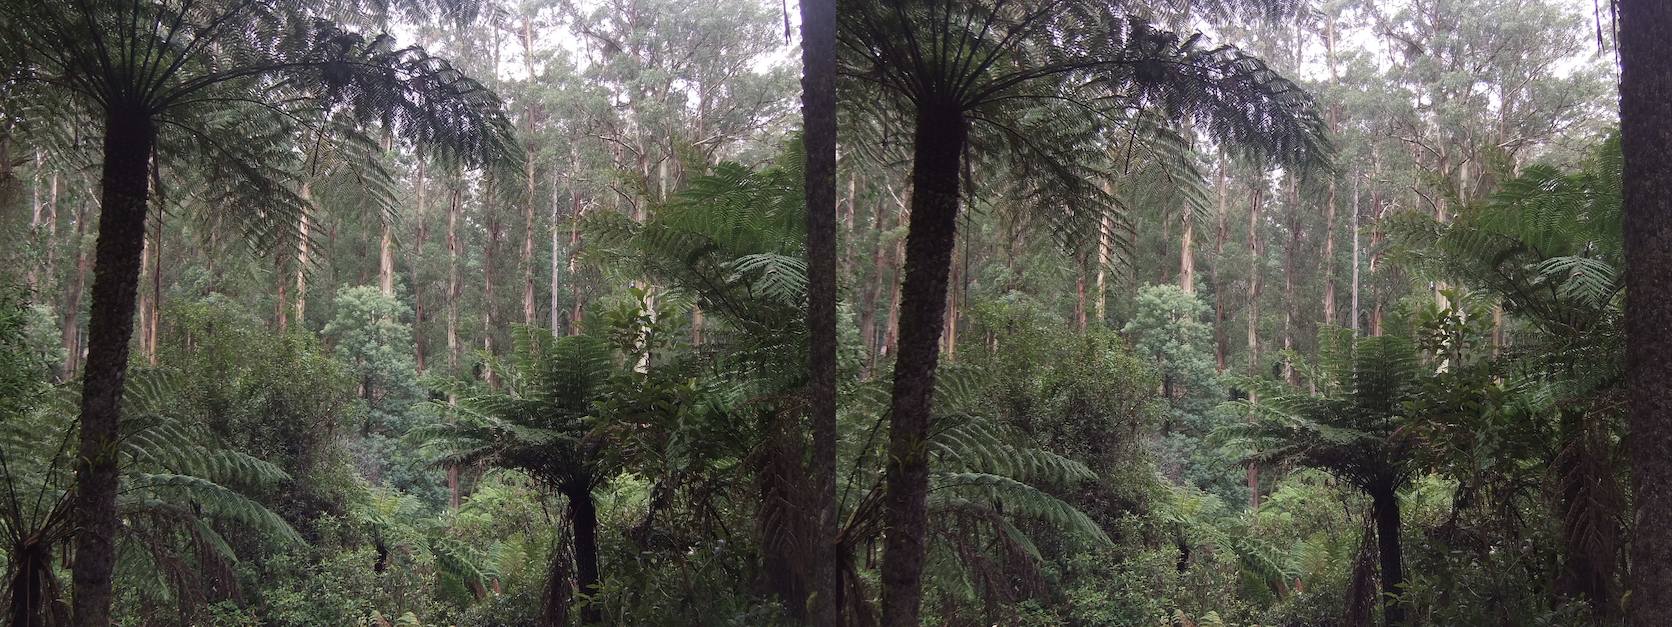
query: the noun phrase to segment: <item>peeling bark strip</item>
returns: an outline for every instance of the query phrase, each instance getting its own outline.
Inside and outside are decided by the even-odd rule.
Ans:
[[[102,200],[95,260],[77,461],[75,504],[79,531],[74,540],[74,621],[76,625],[103,626],[111,623],[112,575],[116,557],[115,542],[119,522],[115,506],[118,484],[117,447],[120,419],[120,402],[124,388],[143,251],[148,190],[147,169],[156,131],[147,114],[118,110],[107,116],[103,150],[105,158],[101,176]]]
[[[1672,364],[1665,359],[1672,348],[1672,256],[1672,159],[1664,150],[1672,140],[1672,44],[1672,4],[1662,0],[1619,0],[1621,79],[1621,128],[1623,161],[1624,239],[1626,258],[1626,355],[1629,414],[1627,445],[1631,461],[1635,531],[1628,558],[1631,566],[1627,621],[1633,627],[1672,625],[1672,492],[1672,398]]]

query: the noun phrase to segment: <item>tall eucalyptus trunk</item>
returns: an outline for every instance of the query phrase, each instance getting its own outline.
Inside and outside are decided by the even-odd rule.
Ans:
[[[879,198],[873,220],[873,242],[870,279],[861,285],[858,325],[860,337],[866,351],[867,357],[862,378],[869,379],[875,365],[875,359],[881,348],[880,340],[877,332],[877,306],[886,270],[885,232],[887,228],[886,203]]]
[[[1337,312],[1337,280],[1334,272],[1335,260],[1338,182],[1332,174],[1328,183],[1325,206],[1325,221],[1322,270],[1325,280],[1322,298],[1323,320],[1324,325],[1335,325]],[[1325,28],[1324,38],[1326,59],[1332,85],[1340,81],[1336,61],[1336,26],[1334,16],[1326,15],[1323,20]],[[1333,135],[1337,131],[1340,114],[1339,107],[1333,104],[1326,111],[1325,119],[1329,132]]]
[[[386,218],[382,220],[379,247],[379,289],[384,296],[391,297],[395,296],[395,275],[393,221]]]
[[[824,627],[842,626],[837,547],[838,510],[836,500],[837,448],[837,252],[836,197],[837,137],[836,100],[836,0],[805,0],[801,1],[803,46],[803,107],[806,159],[805,180],[808,276],[808,307],[810,404],[812,440],[811,474],[817,513],[813,537],[806,539],[814,545],[811,583],[818,594],[812,595],[809,611],[811,623]]]
[[[1257,178],[1249,210],[1248,241],[1250,257],[1247,303],[1247,331],[1248,375],[1259,376],[1260,362],[1259,324],[1261,308],[1260,303],[1263,290],[1264,251],[1260,238],[1261,214],[1266,182],[1263,174]],[[1260,502],[1259,484],[1260,468],[1258,463],[1250,461],[1247,466],[1245,480],[1250,493],[1249,504],[1251,509],[1258,509]]]
[[[446,220],[445,240],[448,252],[448,274],[445,301],[445,325],[448,354],[447,365],[452,376],[457,376],[462,358],[463,348],[459,333],[459,302],[462,297],[462,286],[460,274],[460,259],[462,250],[458,232],[458,224],[462,201],[462,191],[458,186],[458,181],[454,180],[450,192]]]
[[[486,355],[492,356],[496,354],[495,338],[500,326],[499,307],[495,287],[500,245],[504,234],[503,224],[491,190],[496,183],[491,173],[486,180],[480,202],[486,231],[483,245],[482,278],[483,315],[482,320],[482,347]],[[483,368],[484,380],[491,386],[498,387],[497,376],[492,368]]]
[[[1661,0],[1619,0],[1621,82],[1621,133],[1623,161],[1623,209],[1626,262],[1626,381],[1629,413],[1627,446],[1631,464],[1635,529],[1629,553],[1628,624],[1634,627],[1672,625],[1672,523],[1672,456],[1672,378],[1672,333],[1672,255],[1672,156],[1665,151],[1672,142],[1672,32],[1672,4]]]
[[[82,297],[85,290],[87,276],[91,269],[93,258],[86,250],[84,241],[90,220],[90,203],[83,200],[77,202],[75,235],[73,241],[75,269],[69,277],[63,292],[63,302],[60,326],[62,334],[61,340],[65,353],[65,360],[60,376],[60,380],[67,381],[73,379],[79,371],[82,352],[80,325],[82,305]]]
[[[1282,374],[1285,380],[1293,384],[1298,382],[1298,373],[1292,360],[1288,355],[1294,351],[1298,302],[1296,297],[1298,262],[1301,235],[1300,222],[1300,202],[1297,178],[1292,173],[1287,176],[1286,211],[1286,223],[1288,234],[1283,251],[1283,311],[1282,344],[1284,355],[1282,359]]]
[[[1361,261],[1359,201],[1359,181],[1355,172],[1353,180],[1353,189],[1352,193],[1350,227],[1352,235],[1351,252],[1351,260],[1349,324],[1355,338],[1360,335],[1361,325],[1360,317],[1361,287]]]
[[[306,326],[305,316],[307,304],[307,279],[308,267],[311,262],[310,237],[310,219],[304,212],[298,219],[297,260],[295,274],[295,318],[298,325]],[[311,202],[311,187],[309,183],[303,182],[300,194],[305,203]]]
[[[427,163],[420,154],[416,170],[414,222],[416,226],[416,234],[411,247],[415,259],[422,257],[428,240],[429,230],[427,211]],[[427,370],[426,334],[422,331],[427,318],[423,286],[419,276],[419,263],[410,263],[410,267],[414,309],[414,350],[417,370],[422,373]]]
[[[447,358],[449,376],[458,376],[462,359],[463,347],[459,335],[459,302],[462,296],[462,288],[459,265],[461,246],[458,236],[458,222],[462,208],[462,190],[458,187],[459,183],[456,178],[452,182],[446,219],[447,223],[446,240],[448,251],[448,281],[445,301],[446,333],[448,351]],[[460,468],[455,464],[447,467],[447,477],[450,508],[455,511],[459,510],[462,500]],[[449,405],[455,404],[457,399],[449,397]]]
[[[561,270],[560,239],[558,225],[561,217],[558,209],[561,205],[559,195],[562,188],[558,183],[556,172],[557,168],[553,167],[552,190],[549,226],[549,327],[553,334],[559,334],[562,315],[560,301],[562,278]]]
[[[1217,370],[1222,373],[1228,369],[1229,339],[1229,331],[1226,327],[1228,314],[1225,296],[1230,284],[1222,279],[1222,271],[1225,247],[1229,241],[1228,214],[1228,159],[1221,151],[1216,178],[1217,202],[1215,239],[1214,248],[1214,262],[1211,268],[1214,291],[1215,324],[1213,329]]]
[[[1100,325],[1107,324],[1107,272],[1111,259],[1113,231],[1113,216],[1106,212],[1100,217],[1096,258],[1092,261],[1095,265],[1095,307],[1094,314]],[[1101,186],[1106,194],[1112,194],[1112,183],[1106,179]]]
[[[524,228],[520,264],[522,283],[522,302],[524,325],[535,326],[537,311],[536,304],[534,243],[537,225],[535,208],[536,200],[536,152],[531,146],[524,162],[525,185],[523,208]],[[536,76],[534,64],[534,49],[535,35],[531,19],[525,17],[522,26],[525,72],[531,77]],[[524,110],[524,134],[532,140],[535,124],[535,109],[531,100]]]

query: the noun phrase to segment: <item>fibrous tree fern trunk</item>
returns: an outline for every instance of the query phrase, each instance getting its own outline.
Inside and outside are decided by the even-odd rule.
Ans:
[[[1672,523],[1672,459],[1666,452],[1672,449],[1672,363],[1665,358],[1672,350],[1672,266],[1672,157],[1664,149],[1672,140],[1672,46],[1672,4],[1659,0],[1619,0],[1621,80],[1621,135],[1623,159],[1623,209],[1626,274],[1626,380],[1629,406],[1628,441],[1632,478],[1635,530],[1630,550],[1630,587],[1628,623],[1634,627],[1672,624]]]
[[[578,478],[564,488],[571,525],[574,548],[576,585],[581,595],[587,597],[580,613],[583,624],[592,625],[604,622],[601,607],[591,597],[597,593],[600,580],[598,561],[597,533],[598,521],[596,506],[592,496],[590,478]]]
[[[1390,627],[1406,625],[1405,608],[1398,597],[1404,584],[1401,537],[1401,513],[1396,489],[1390,485],[1371,488],[1372,510],[1376,526],[1381,582],[1384,623]]]
[[[964,118],[957,106],[920,105],[916,121],[911,208],[901,296],[898,347],[892,398],[886,499],[884,559],[882,570],[882,605],[884,626],[897,627],[918,626],[927,535],[926,497],[928,485],[928,452],[927,448],[933,391],[957,219],[960,160],[967,138]]]
[[[67,617],[62,615],[62,607],[59,603],[60,596],[53,572],[51,544],[25,539],[11,552],[17,559],[17,563],[11,565],[12,575],[8,590],[10,595],[9,624],[15,627],[40,627],[46,625],[67,624]]]
[[[564,550],[560,542],[554,542],[547,574],[546,588],[542,601],[542,608],[537,623],[539,627],[566,627],[569,623],[570,586],[569,575],[571,568],[570,555]]]
[[[89,321],[88,350],[83,386],[76,473],[77,487],[75,498],[79,532],[74,541],[74,620],[76,625],[99,626],[111,624],[112,576],[116,557],[119,421],[144,243],[149,160],[156,137],[154,123],[146,112],[117,105],[106,117],[101,180],[102,196]]]

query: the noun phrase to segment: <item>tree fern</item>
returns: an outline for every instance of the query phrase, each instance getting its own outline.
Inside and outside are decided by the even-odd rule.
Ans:
[[[220,445],[205,428],[172,419],[164,413],[176,397],[175,378],[163,371],[142,371],[132,374],[126,397],[127,412],[136,418],[125,423],[120,448],[121,481],[117,502],[118,511],[130,522],[118,540],[118,569],[143,585],[135,592],[148,599],[192,601],[178,605],[186,612],[210,600],[207,577],[224,571],[239,559],[223,535],[229,527],[281,544],[303,542],[294,528],[247,493],[291,479],[272,464]],[[74,534],[71,498],[76,389],[67,385],[52,391],[28,411],[0,421],[0,487],[8,497],[0,499],[0,526],[10,535],[12,582],[18,584],[16,569],[31,563],[15,552],[35,547],[50,553]],[[51,616],[58,598],[38,598],[12,607],[34,617]],[[216,581],[214,594],[231,594],[229,576]],[[33,576],[54,578],[49,570]]]

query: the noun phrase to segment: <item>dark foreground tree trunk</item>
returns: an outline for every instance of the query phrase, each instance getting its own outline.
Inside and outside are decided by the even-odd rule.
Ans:
[[[809,364],[812,449],[811,472],[814,493],[811,500],[817,512],[808,542],[815,548],[811,571],[812,595],[808,602],[809,623],[822,627],[841,626],[841,600],[835,546],[837,531],[836,491],[837,351],[836,278],[837,268],[836,229],[836,13],[835,0],[801,0],[804,72],[803,81],[803,109],[806,153],[805,188],[807,223]]]
[[[1396,490],[1390,487],[1373,491],[1372,500],[1373,514],[1375,518],[1381,575],[1384,623],[1390,627],[1406,625],[1404,604],[1397,599],[1404,581],[1403,576],[1402,550],[1400,537],[1401,513]]]
[[[101,627],[109,624],[117,526],[116,497],[118,486],[117,448],[121,401],[132,333],[145,229],[148,162],[154,137],[152,122],[147,115],[118,112],[109,116],[106,123],[99,226],[95,255],[76,471],[77,482],[75,501],[78,530],[74,543],[74,621],[77,626]]]
[[[580,614],[582,624],[591,625],[600,624],[604,621],[601,608],[594,604],[593,596],[598,592],[599,576],[597,538],[598,519],[589,481],[577,481],[576,485],[565,490],[572,529],[577,587],[584,600]]]
[[[1672,220],[1672,156],[1665,151],[1672,142],[1672,22],[1672,4],[1664,0],[1619,0],[1621,83],[1621,117],[1626,284],[1626,376],[1629,406],[1628,443],[1635,510],[1629,565],[1628,623],[1634,627],[1672,626],[1672,455],[1672,363],[1665,358],[1672,350]]]
[[[896,368],[891,403],[891,420],[886,482],[884,563],[881,571],[883,623],[891,627],[914,627],[920,624],[921,582],[926,546],[926,497],[928,482],[927,438],[929,431],[934,387],[959,202],[959,165],[967,134],[962,117],[956,108],[923,106],[918,115],[914,149],[912,204],[907,237]]]

